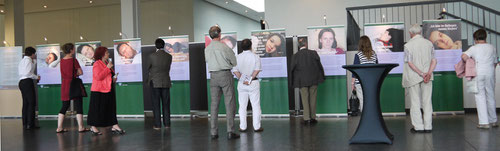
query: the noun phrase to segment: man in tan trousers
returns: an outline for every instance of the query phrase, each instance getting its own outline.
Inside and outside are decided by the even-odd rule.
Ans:
[[[411,39],[408,42],[404,47],[405,62],[404,64],[402,86],[408,90],[411,103],[410,112],[411,120],[413,127],[410,131],[414,133],[432,132],[432,112],[433,112],[431,99],[432,95],[432,88],[433,72],[436,66],[437,62],[434,55],[434,48],[432,43],[421,35],[423,29],[418,25],[413,25],[409,30]],[[423,110],[423,120],[422,118],[421,107]]]

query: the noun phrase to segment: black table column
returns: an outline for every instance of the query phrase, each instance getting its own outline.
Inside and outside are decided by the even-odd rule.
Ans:
[[[387,75],[394,67],[398,66],[398,64],[358,64],[356,65],[347,65],[341,66],[344,68],[352,72],[359,80],[361,84],[363,91],[364,104],[360,121],[357,130],[349,141],[351,144],[356,143],[384,143],[391,144],[394,137],[387,129],[384,121],[382,115],[380,105],[380,90],[384,79]]]

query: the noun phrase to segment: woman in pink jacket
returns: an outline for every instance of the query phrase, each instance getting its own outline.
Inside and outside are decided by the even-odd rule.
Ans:
[[[116,76],[114,76],[113,65],[112,63],[108,61],[109,57],[109,53],[107,48],[103,47],[98,47],[94,55],[94,58],[96,61],[93,66],[93,79],[91,89],[91,96],[87,122],[91,127],[92,134],[99,135],[103,134],[95,127],[107,127],[112,126],[112,133],[124,134],[126,132],[120,128],[117,121],[116,110],[116,99],[114,89],[114,84],[116,81]]]

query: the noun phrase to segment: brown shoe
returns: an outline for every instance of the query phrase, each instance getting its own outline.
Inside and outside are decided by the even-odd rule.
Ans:
[[[254,130],[254,132],[262,132],[264,130],[261,126],[261,128]]]

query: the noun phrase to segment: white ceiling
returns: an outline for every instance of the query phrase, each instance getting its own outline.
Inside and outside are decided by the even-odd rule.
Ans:
[[[249,18],[258,21],[262,19],[265,19],[265,12],[261,12],[261,13],[255,11],[251,9],[232,0],[204,0],[206,1],[213,4],[226,9],[233,12]]]

